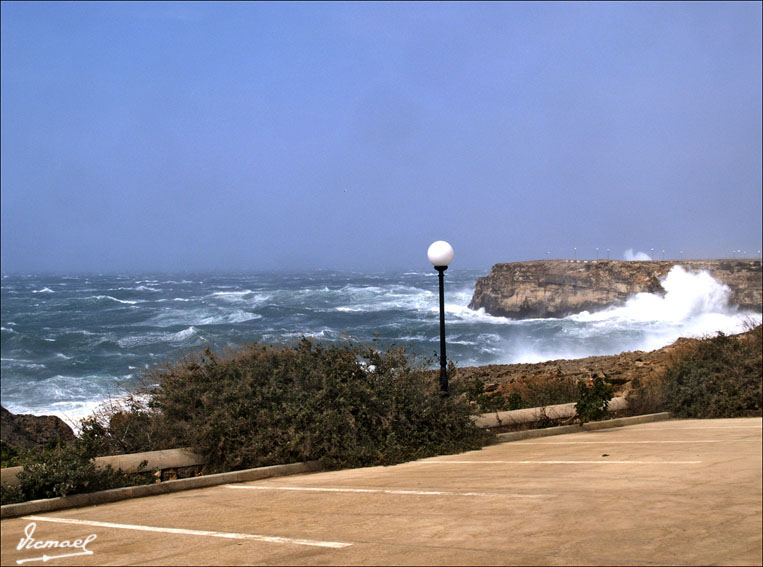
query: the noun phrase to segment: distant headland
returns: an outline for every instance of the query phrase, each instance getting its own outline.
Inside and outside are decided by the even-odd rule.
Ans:
[[[495,264],[488,276],[478,278],[469,308],[476,310],[482,308],[490,315],[510,317],[515,319],[561,317],[584,311],[595,311],[623,303],[629,297],[639,292],[664,293],[661,281],[674,266],[680,266],[689,272],[707,271],[713,278],[731,288],[729,303],[742,309],[760,312],[763,304],[763,273],[760,260],[720,259],[715,260],[659,261],[581,260],[545,260]]]

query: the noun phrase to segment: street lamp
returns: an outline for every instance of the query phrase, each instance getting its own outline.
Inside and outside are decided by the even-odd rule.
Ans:
[[[450,244],[444,241],[436,241],[430,245],[427,252],[428,258],[438,272],[439,286],[440,335],[440,383],[441,393],[444,397],[448,395],[448,385],[446,355],[445,328],[444,309],[444,272],[447,268],[449,263],[453,260],[454,252]]]

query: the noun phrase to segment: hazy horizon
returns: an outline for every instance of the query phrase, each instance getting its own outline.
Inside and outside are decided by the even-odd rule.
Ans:
[[[455,251],[454,268],[487,270],[495,263],[553,258],[590,259],[645,254],[668,259],[760,257],[763,208],[761,2],[613,3],[210,3],[206,2],[96,3],[2,2],[0,257],[2,273],[156,273],[325,270],[380,272],[395,269],[430,270],[425,251],[433,240],[449,240]]]

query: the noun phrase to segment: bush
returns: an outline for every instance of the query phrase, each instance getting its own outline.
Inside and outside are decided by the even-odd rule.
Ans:
[[[600,378],[597,377],[592,380],[578,382],[578,394],[575,409],[581,424],[591,421],[602,419],[608,415],[608,404],[612,397],[613,387]]]
[[[763,405],[763,326],[759,326],[747,334],[731,337],[719,332],[717,336],[697,343],[695,350],[672,363],[666,371],[664,379],[664,396],[667,408],[679,417],[710,418],[762,415]]]
[[[545,377],[529,382],[525,386],[526,390],[522,397],[526,407],[540,407],[559,404],[569,403],[576,400],[578,392],[578,383],[576,379],[571,377]]]
[[[177,446],[187,445],[206,457],[211,470],[229,470],[318,459],[326,468],[391,464],[423,457],[478,448],[485,442],[486,434],[475,427],[469,417],[468,404],[454,396],[441,397],[436,379],[431,379],[423,368],[412,363],[404,349],[393,348],[386,352],[350,344],[325,347],[303,338],[296,345],[278,347],[255,345],[219,356],[209,349],[153,371],[149,377],[159,385],[151,392],[150,406],[154,419],[161,419],[164,435],[175,440]]]
[[[110,400],[101,406],[91,415],[81,421],[81,429],[78,441],[87,453],[94,456],[104,456],[176,448],[177,440],[170,435],[163,422],[162,415],[148,408],[149,396],[132,393],[123,400]]]
[[[478,414],[519,409],[525,407],[524,402],[520,394],[514,392],[507,398],[498,390],[487,392],[483,381],[477,377],[468,379],[455,381],[451,383],[450,394],[456,397],[462,396],[467,402],[471,408],[472,413]]]
[[[145,482],[144,478],[114,470],[110,467],[96,469],[94,460],[81,445],[76,444],[70,446],[56,445],[38,452],[33,450],[22,455],[23,469],[18,474],[19,485],[11,486],[3,484],[1,496],[3,505],[30,500],[58,497],[67,495],[113,488]]]
[[[5,441],[0,440],[0,467],[4,468],[18,466],[20,462],[20,459],[23,451],[6,443]]]
[[[628,393],[627,400],[628,404],[627,411],[629,415],[636,416],[666,411],[664,396],[664,388],[661,380],[650,380],[643,383],[634,382],[638,385]]]

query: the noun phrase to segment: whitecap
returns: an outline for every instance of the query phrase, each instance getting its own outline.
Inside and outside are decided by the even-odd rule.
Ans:
[[[196,334],[197,330],[192,326],[176,333],[171,336],[171,340],[181,342],[186,340],[190,338]]]
[[[262,318],[261,315],[238,310],[235,312],[223,315],[210,316],[202,319],[196,323],[202,325],[209,325],[229,323],[239,323]]]
[[[29,360],[24,359],[8,358],[4,357],[0,359],[3,363],[7,363],[7,367],[12,368],[22,368],[32,370],[42,369],[47,368],[45,364],[36,363]]]
[[[39,290],[33,290],[32,293],[55,293],[54,291],[47,287],[45,287]]]
[[[92,297],[92,299],[101,300],[106,300],[106,299],[114,301],[119,303],[133,305],[138,303],[138,301],[125,300],[121,300],[116,298],[112,296],[104,295],[100,295]]]
[[[239,300],[245,296],[253,293],[253,290],[245,289],[247,290],[235,291],[222,291],[214,292],[210,295],[213,297],[218,297],[224,299]]]

